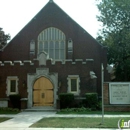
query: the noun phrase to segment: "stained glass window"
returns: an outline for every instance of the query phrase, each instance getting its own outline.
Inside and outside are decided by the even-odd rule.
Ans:
[[[50,56],[48,57],[56,60],[60,60],[65,59],[65,55],[66,57],[65,52],[66,52],[65,49],[65,40],[66,38],[64,33],[60,30],[56,28],[52,27],[48,28],[44,30],[39,34],[38,39],[38,54],[42,51],[44,51]]]

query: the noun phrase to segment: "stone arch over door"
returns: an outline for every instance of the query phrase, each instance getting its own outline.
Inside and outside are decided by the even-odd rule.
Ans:
[[[53,106],[54,100],[54,93],[53,89],[54,89],[53,85],[49,79],[45,77],[41,76],[43,77],[41,77],[35,81],[34,85],[33,86],[33,106]]]
[[[57,92],[58,90],[58,74],[56,73],[50,73],[48,68],[37,68],[36,71],[36,73],[32,74],[28,74],[27,77],[27,81],[28,79],[27,84],[28,98],[28,102],[27,104],[28,108],[32,108],[34,106],[33,103],[33,88],[37,80],[41,78],[42,77],[43,77],[53,85],[53,102],[52,107],[56,108],[57,105],[56,102],[58,98]],[[42,95],[43,97],[45,96],[43,95]]]

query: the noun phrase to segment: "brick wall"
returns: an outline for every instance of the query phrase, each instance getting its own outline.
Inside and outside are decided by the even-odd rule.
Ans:
[[[48,3],[25,27],[20,31],[18,35],[16,35],[4,49],[0,54],[0,61],[12,61],[19,60],[23,61],[26,60],[32,60],[37,58],[37,39],[39,34],[45,29],[49,27],[54,27],[60,29],[65,34],[66,38],[66,59],[70,58],[69,57],[67,51],[68,53],[67,46],[68,40],[71,38],[73,41],[73,59],[71,60],[80,59],[84,59],[82,60],[89,59],[93,59],[94,63],[93,70],[98,78],[97,87],[99,95],[101,95],[101,63],[105,64],[104,65],[104,69],[107,65],[107,52],[106,48],[103,47],[92,37],[79,25],[73,20],[62,10],[56,5],[53,3]],[[30,55],[30,42],[32,39],[34,40],[36,45],[35,44],[36,49],[34,55]],[[107,70],[105,69],[105,81],[109,81]],[[78,70],[75,69],[77,68],[73,68],[77,71],[79,71],[83,68],[81,67],[79,62],[79,66]],[[54,68],[54,72],[56,72],[55,69],[56,67],[51,67],[52,72]],[[86,72],[82,70],[82,73],[88,73]],[[89,67],[89,62],[88,65]],[[71,67],[70,70],[71,72]]]
[[[48,68],[49,68],[49,72],[51,73],[55,72],[58,73],[58,79],[61,83],[61,88],[60,86],[59,92],[67,92],[68,86],[68,81],[67,79],[68,75],[79,75],[80,79],[80,91],[81,89],[80,96],[86,95],[84,94],[87,92],[97,92],[97,85],[95,79],[91,79],[90,75],[90,71],[93,71],[93,61],[81,61],[83,60],[77,61],[66,61],[64,64],[62,61],[58,61],[54,64],[52,64],[50,60],[47,60],[47,65],[43,67]],[[1,75],[0,81],[1,79],[0,86],[0,98],[6,98],[6,88],[7,86],[6,81],[8,76],[17,76],[19,80],[18,81],[18,86],[19,92],[22,98],[27,98],[27,84],[24,86],[23,87],[23,82],[27,83],[27,75],[29,73],[36,73],[36,68],[42,67],[40,65],[39,67],[38,61],[34,61],[33,63],[25,61],[24,61],[20,63],[9,62],[7,63],[2,62],[0,65],[0,77]]]
[[[104,98],[104,105],[108,105],[109,103],[109,83],[104,83],[104,90],[103,88],[104,92],[103,90]]]

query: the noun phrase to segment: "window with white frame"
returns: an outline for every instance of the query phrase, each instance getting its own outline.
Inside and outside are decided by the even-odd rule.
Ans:
[[[18,94],[18,77],[16,76],[10,76],[8,77],[7,78],[7,96],[15,94]]]
[[[62,31],[58,29],[53,27],[50,27],[46,29],[41,32],[38,36],[38,54],[43,51],[44,51],[48,54],[49,58],[51,58],[55,60],[61,60],[65,59],[66,55],[65,52],[66,54],[65,47],[65,39],[66,39],[65,35]]]
[[[79,86],[80,80],[79,75],[69,75],[67,79],[68,81],[68,93],[73,93],[75,95],[79,95],[80,91],[80,84]]]

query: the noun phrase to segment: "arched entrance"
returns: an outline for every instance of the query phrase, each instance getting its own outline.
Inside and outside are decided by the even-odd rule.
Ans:
[[[33,86],[33,106],[53,106],[54,104],[54,91],[53,93],[54,88],[53,85],[50,80],[45,77],[40,77],[40,78],[36,80]]]

